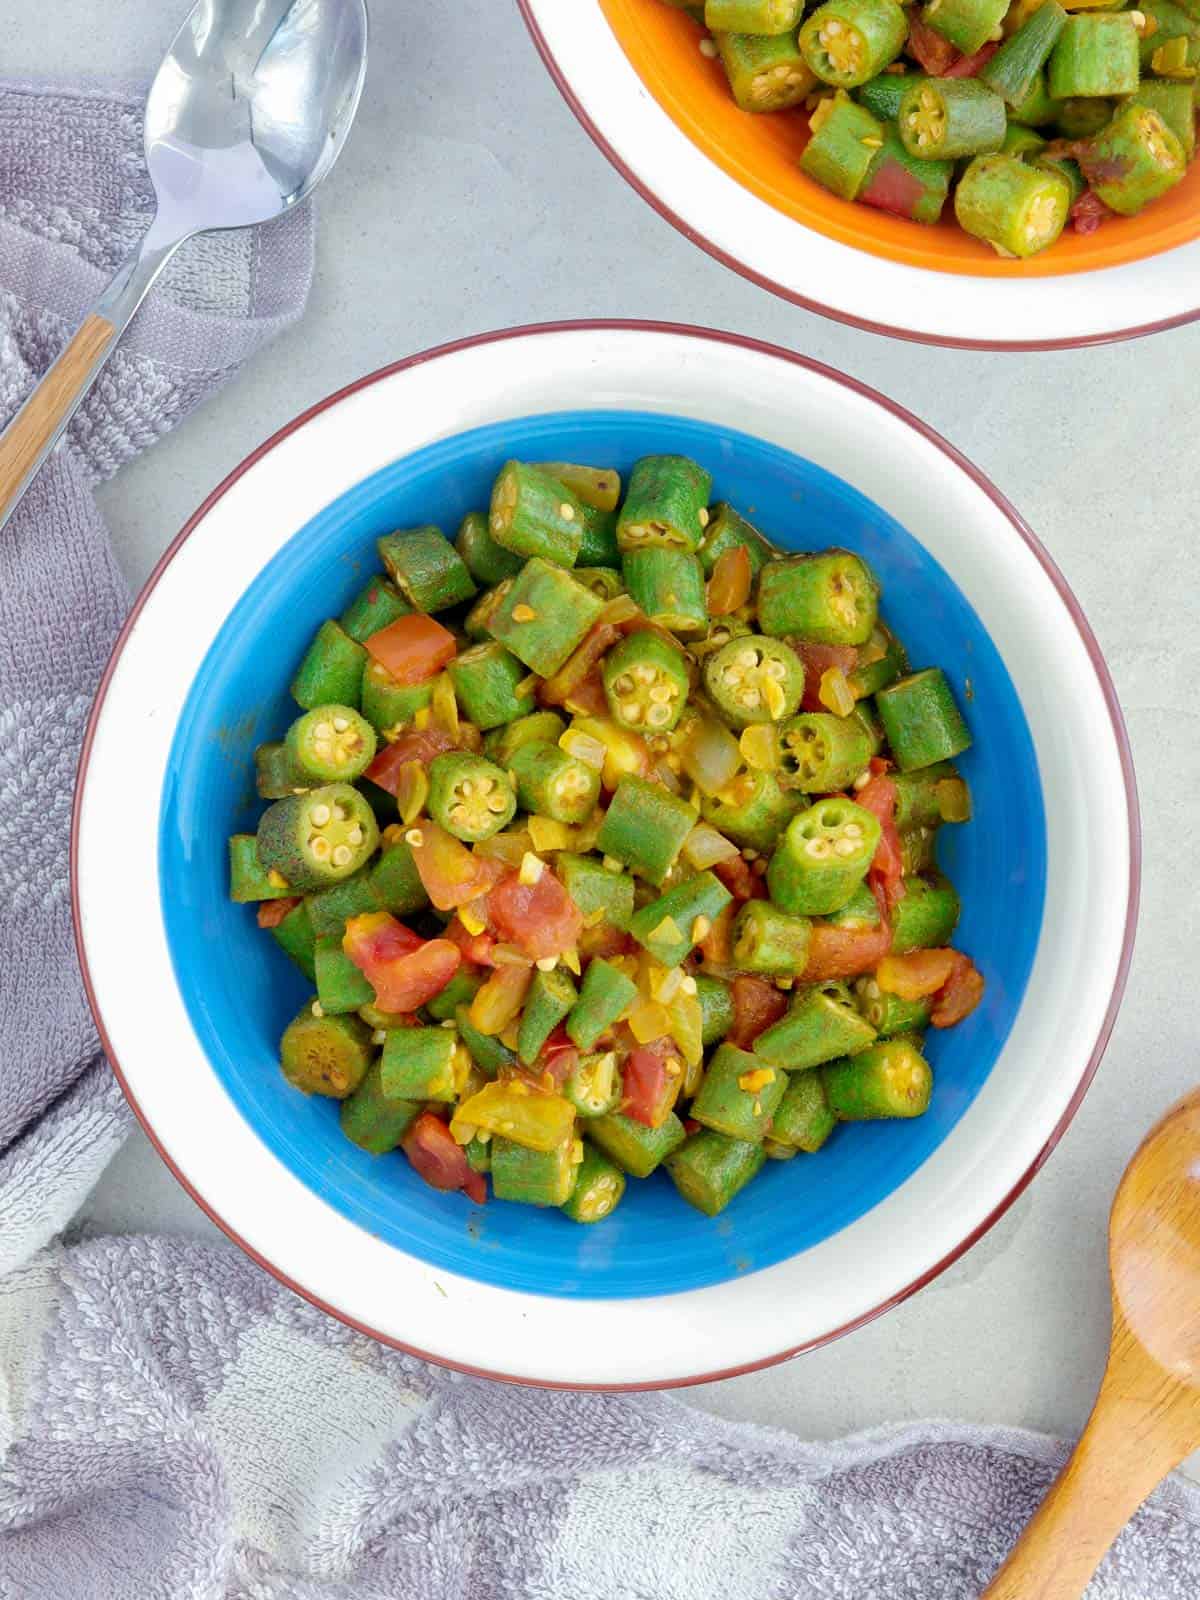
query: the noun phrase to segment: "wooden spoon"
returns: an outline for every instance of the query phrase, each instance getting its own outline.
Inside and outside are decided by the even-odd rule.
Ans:
[[[1162,1478],[1200,1446],[1200,1090],[1181,1100],[1154,1128],[1132,1158],[1114,1200],[1109,1226],[1113,1324],[1109,1361],[1090,1420],[1071,1458],[982,1600],[1078,1600],[1115,1537]]]

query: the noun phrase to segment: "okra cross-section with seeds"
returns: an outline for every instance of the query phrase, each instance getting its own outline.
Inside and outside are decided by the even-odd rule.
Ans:
[[[767,517],[751,522],[705,464],[662,449],[654,438],[629,462],[495,462],[490,503],[467,510],[450,496],[457,541],[448,544],[434,520],[379,540],[382,573],[356,576],[333,619],[308,618],[311,642],[291,680],[301,713],[255,748],[251,775],[262,815],[228,840],[229,891],[315,991],[280,1039],[280,1071],[296,1091],[342,1102],[329,1111],[363,1164],[404,1162],[436,1189],[542,1208],[535,1229],[601,1224],[661,1167],[660,1188],[707,1219],[775,1203],[788,1227],[795,1172],[858,1121],[920,1116],[936,1091],[918,1035],[967,1021],[986,980],[954,945],[960,898],[937,864],[939,830],[971,819],[969,729],[954,688],[966,664],[953,658],[912,672],[902,641],[879,619],[879,581],[857,549],[777,549]],[[893,119],[915,84],[889,96],[867,84],[861,106],[837,86],[804,157],[837,188],[899,185],[914,216],[946,175],[901,147]],[[853,73],[858,51],[886,55],[894,0],[828,0],[804,25],[828,72]],[[1127,177],[1136,192],[1183,97],[1155,92],[1118,110],[1108,149],[1137,145]],[[1021,168],[1013,201],[989,178],[982,199],[1001,242],[1038,213],[1020,197],[1067,181],[1017,145],[1001,158]],[[725,35],[725,55],[813,79],[795,21],[779,34]],[[777,0],[729,0],[731,15],[765,17]]]

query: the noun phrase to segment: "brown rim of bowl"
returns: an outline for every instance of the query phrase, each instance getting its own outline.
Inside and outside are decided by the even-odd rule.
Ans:
[[[724,250],[678,215],[640,178],[618,154],[584,108],[559,65],[532,12],[530,0],[516,0],[534,44],[560,94],[588,136],[616,170],[655,211],[694,244],[731,271],[789,303],[855,329],[908,342],[946,348],[1002,353],[1034,353],[1085,348],[1132,340],[1185,326],[1200,318],[1200,307],[1163,320],[1114,331],[1054,340],[991,341],[929,334],[853,316],[788,288]]]
[[[357,1331],[405,1353],[470,1376],[539,1388],[620,1393],[670,1389],[718,1381],[765,1369],[851,1333],[903,1302],[951,1266],[994,1225],[1026,1188],[1057,1145],[1075,1115],[1100,1064],[1120,1006],[1132,956],[1141,882],[1141,833],[1137,791],[1130,746],[1116,692],[1097,641],[1071,589],[1038,538],[995,486],[949,442],[903,407],[868,386],[817,361],[756,339],[717,330],[665,322],[612,319],[586,319],[520,326],[477,335],[437,346],[383,367],[332,394],[297,416],[248,455],[200,505],[165,551],[137,597],[105,667],[88,720],[79,761],[71,824],[71,899],[75,941],[87,997],[104,1050],[126,1098],[152,1145],[179,1183],[211,1221],[272,1277],[319,1309]],[[478,346],[544,334],[606,331],[664,333],[747,349],[801,366],[882,407],[941,451],[994,503],[1040,563],[1072,618],[1095,670],[1108,710],[1121,764],[1129,821],[1130,871],[1122,950],[1111,998],[1085,1069],[1065,1111],[1027,1171],[978,1226],[939,1261],[881,1304],[822,1336],[756,1361],[652,1383],[548,1382],[454,1362],[391,1337],[351,1317],[285,1275],[237,1233],[182,1174],[137,1103],[112,1048],[92,982],[81,927],[78,870],[78,838],[83,796],[93,741],[112,677],[133,627],[170,562],[213,507],[259,460],[316,416],[365,388],[419,365]]]

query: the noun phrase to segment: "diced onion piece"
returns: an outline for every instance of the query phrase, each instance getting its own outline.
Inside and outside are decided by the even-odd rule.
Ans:
[[[721,861],[730,859],[740,854],[738,847],[708,823],[699,823],[691,831],[684,841],[681,852],[687,863],[698,871],[702,871]]]
[[[683,786],[678,775],[665,760],[655,762],[654,771],[655,776],[672,794],[679,795],[683,794]]]
[[[498,965],[473,998],[469,1010],[469,1021],[479,1032],[489,1036],[497,1036],[515,1019],[523,1004],[533,975],[532,966],[521,967],[505,964]]]
[[[689,721],[676,748],[684,771],[705,795],[716,795],[729,783],[742,764],[738,743],[730,730],[714,719],[698,715]]]
[[[468,934],[475,937],[483,933],[487,927],[486,912],[486,898],[482,896],[458,908],[458,916]]]
[[[756,770],[775,772],[779,766],[779,741],[777,729],[769,724],[760,723],[749,726],[742,733],[739,740],[740,752],[747,765]]]
[[[699,1066],[703,1058],[703,1045],[702,1040],[703,1020],[701,1004],[697,995],[687,993],[681,986],[668,1005],[670,1035],[674,1040],[690,1069]]]
[[[821,676],[818,699],[829,711],[838,716],[848,716],[854,709],[857,702],[847,679],[842,670],[836,666],[828,668]]]
[[[643,998],[634,1005],[627,1018],[630,1029],[639,1044],[644,1044],[665,1036],[669,1032],[670,1015],[666,1007],[656,1000]]]
[[[447,673],[441,673],[435,681],[430,705],[432,725],[440,728],[453,737],[457,736],[459,728],[459,717],[456,697],[452,681]]]
[[[603,743],[598,739],[573,728],[568,728],[561,736],[558,742],[561,748],[570,755],[599,771],[604,767],[606,751]]]
[[[494,947],[491,954],[491,959],[496,967],[508,966],[532,968],[532,958],[515,945],[501,943]]]
[[[416,760],[402,764],[397,782],[396,798],[400,817],[404,826],[410,825],[422,811],[428,798],[429,782],[425,766]]]
[[[632,620],[640,614],[639,608],[630,595],[625,592],[614,597],[606,603],[598,615],[597,622],[619,625]]]
[[[527,887],[533,887],[540,881],[546,865],[535,853],[527,852],[523,857],[520,865],[518,875],[520,883]]]
[[[475,848],[476,854],[501,861],[515,869],[519,868],[524,857],[534,846],[531,833],[526,827],[515,830],[502,831],[477,844]]]
[[[572,830],[565,824],[550,818],[531,814],[528,819],[528,834],[534,850],[540,853],[551,851],[570,849],[572,841]]]

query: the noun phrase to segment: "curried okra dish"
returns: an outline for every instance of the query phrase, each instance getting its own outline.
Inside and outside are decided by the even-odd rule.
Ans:
[[[1179,184],[1195,154],[1195,103],[1200,65],[1200,7],[1195,0],[1064,0],[930,0],[902,6],[898,0],[827,0],[805,12],[805,0],[664,0],[710,30],[700,48],[719,57],[738,107],[750,113],[808,112],[810,137],[798,164],[807,176],[834,194],[925,224],[938,223],[949,204],[960,227],[1005,257],[1028,258],[1052,245],[1068,225],[1086,234],[1114,215],[1132,216]]]
[[[486,510],[467,515],[452,544],[433,525],[397,531],[377,543],[383,571],[315,635],[290,687],[301,715],[255,754],[258,793],[268,803],[256,831],[229,840],[232,900],[259,903],[258,919],[316,988],[281,1040],[281,1071],[297,1090],[338,1100],[345,1137],[377,1156],[399,1150],[434,1188],[536,1204],[587,1224],[611,1214],[628,1182],[664,1169],[686,1202],[715,1216],[766,1162],[817,1153],[841,1123],[922,1115],[933,1091],[923,1035],[959,1022],[980,1002],[984,978],[951,943],[960,901],[936,863],[938,828],[970,819],[969,789],[952,764],[971,739],[945,675],[934,665],[911,671],[902,645],[879,616],[877,579],[858,556],[841,548],[784,556],[728,503],[712,503],[710,473],[683,456],[654,455],[635,463],[624,495],[614,469],[506,462]]]

